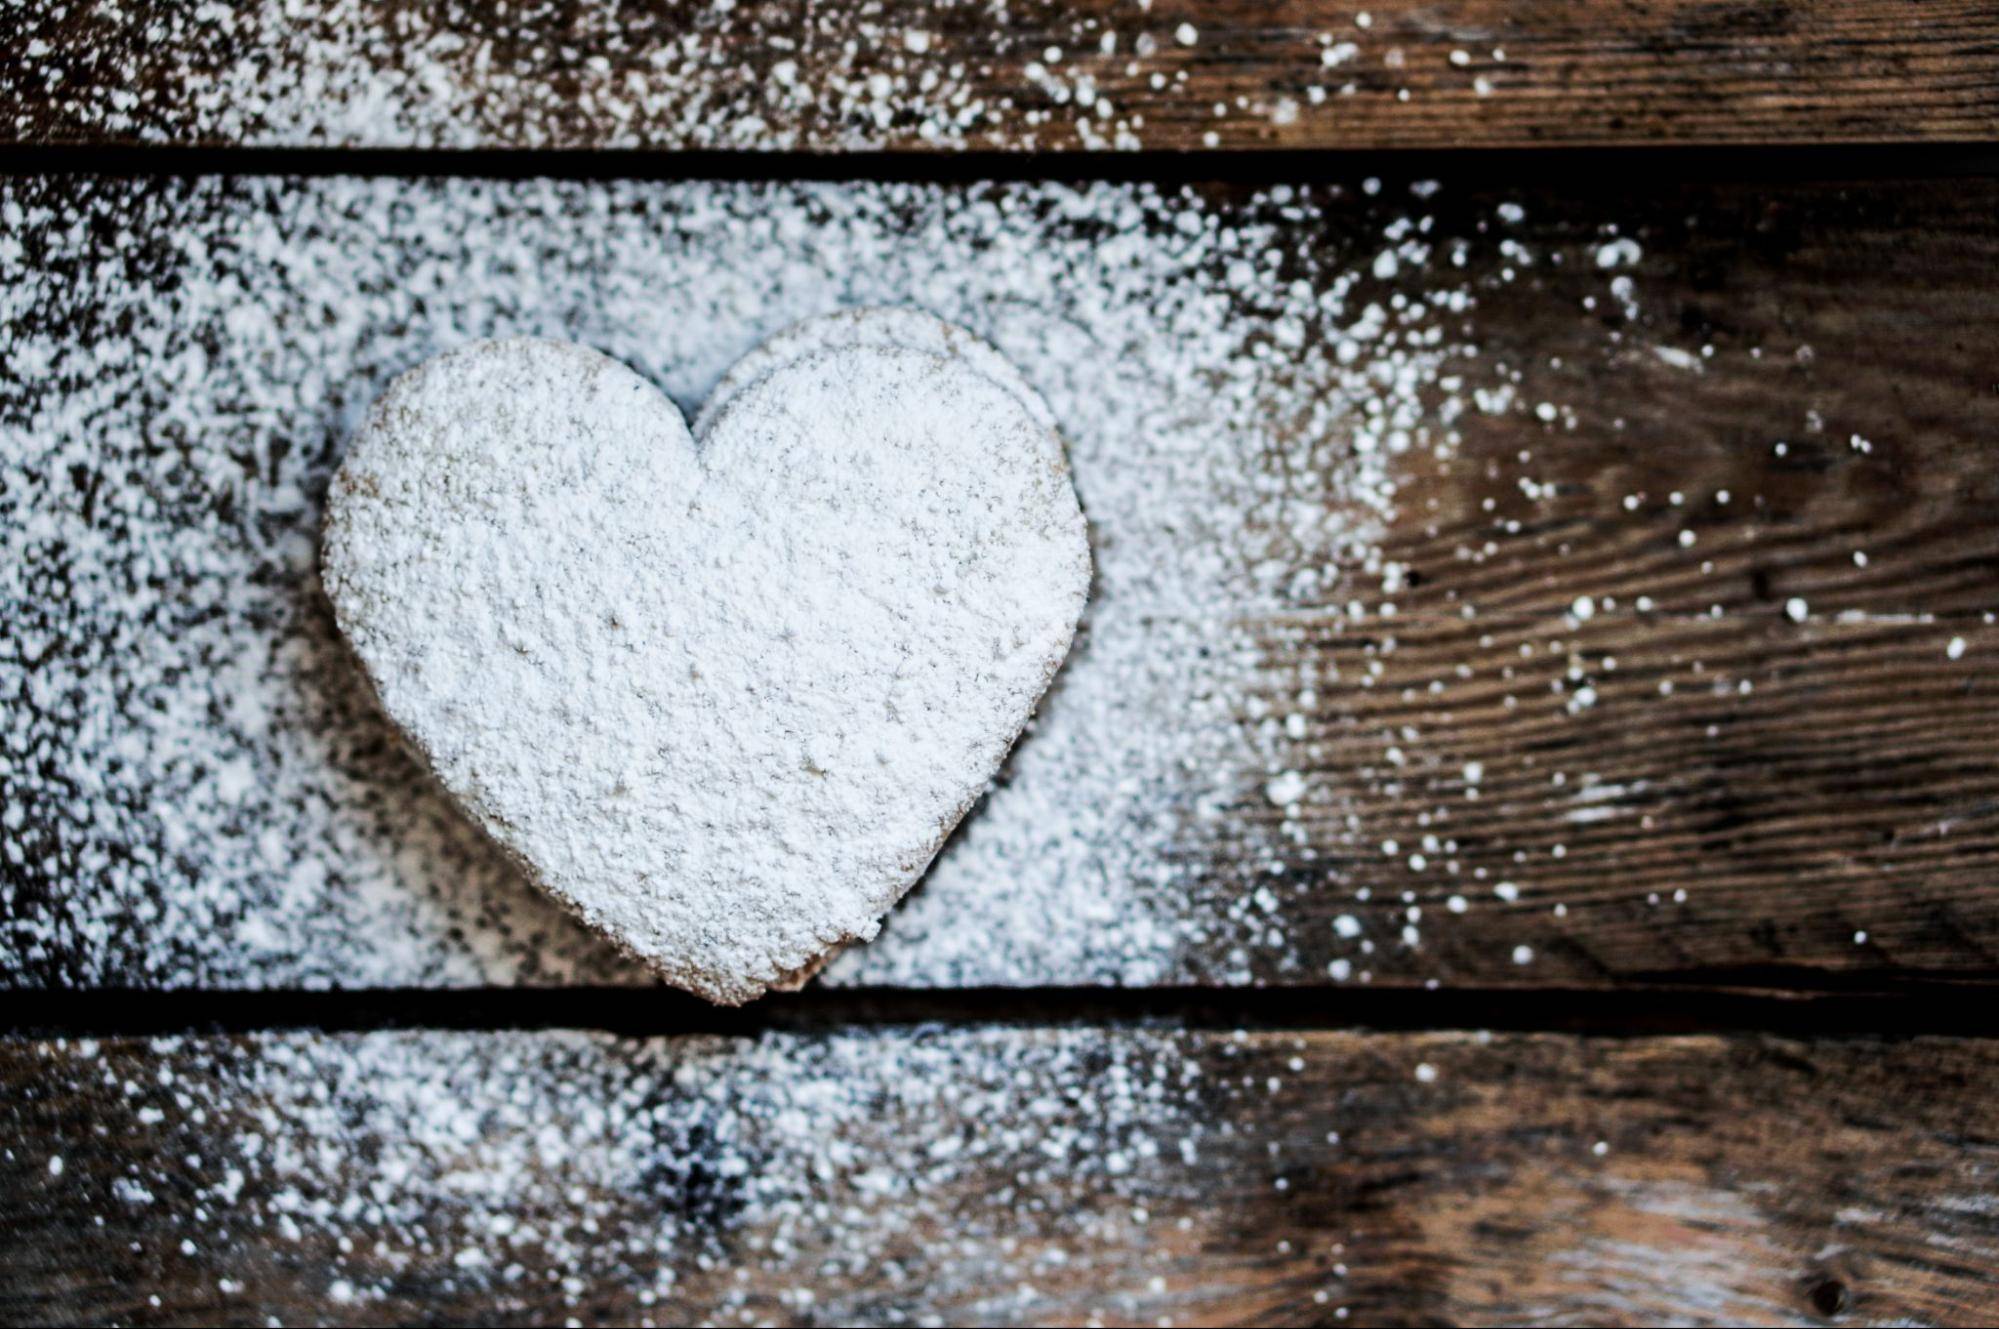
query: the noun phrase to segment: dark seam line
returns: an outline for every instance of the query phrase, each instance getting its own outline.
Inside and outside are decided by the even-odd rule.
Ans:
[[[1303,183],[1323,179],[1438,179],[1509,186],[1575,185],[1592,191],[1620,184],[1652,187],[1671,182],[1851,182],[1999,175],[1999,141],[1915,144],[1702,145],[1203,151],[1118,153],[653,151],[618,149],[476,149],[466,150],[139,146],[45,144],[0,146],[0,173],[136,176],[259,175],[684,180],[958,183],[997,181],[1200,183]]]
[[[630,1036],[710,1033],[735,1036],[875,1027],[939,1025],[1050,1028],[1097,1026],[1261,1031],[1521,1032],[1633,1038],[1697,1034],[1768,1034],[1817,1038],[1940,1035],[1983,1037],[1999,1034],[1992,1019],[1994,974],[1974,983],[1907,982],[1854,991],[1777,992],[1667,986],[1606,990],[1565,989],[1169,988],[816,989],[766,998],[741,1009],[722,1009],[665,988],[372,989],[347,991],[89,990],[0,992],[0,1034],[11,1037],[106,1037],[175,1034],[244,1034],[296,1030],[351,1034],[403,1029],[506,1031],[585,1029]]]

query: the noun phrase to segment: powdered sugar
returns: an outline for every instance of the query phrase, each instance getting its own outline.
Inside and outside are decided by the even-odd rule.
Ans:
[[[1147,1324],[1292,1323],[1516,1320],[1555,1297],[1590,1320],[1797,1319],[1785,1256],[1831,1240],[1868,1250],[1945,1249],[1950,1268],[1915,1282],[1872,1281],[1880,1319],[1936,1319],[1925,1308],[1984,1305],[1995,1262],[1990,1049],[1974,1038],[1873,1041],[1519,1035],[886,1025],[729,1038],[439,1031],[16,1042],[7,1049],[0,1173],[16,1197],[13,1297],[39,1320],[190,1323]],[[1771,1146],[1773,1132],[1846,1131],[1831,1184]],[[1591,1257],[1548,1276],[1505,1219],[1544,1206],[1534,1250]],[[1716,1275],[1702,1243],[1748,1254]],[[1566,1297],[1582,1267],[1603,1295]],[[1412,1261],[1446,1272],[1448,1284],[1410,1276]]]
[[[1279,240],[1327,220],[1342,191],[1277,188],[1215,209],[1192,192],[1121,186],[991,188],[250,180],[194,183],[10,182],[0,200],[7,364],[0,455],[0,597],[18,628],[0,665],[5,707],[6,961],[18,980],[182,984],[423,984],[638,978],[520,883],[400,752],[339,648],[311,575],[322,491],[345,439],[394,372],[479,336],[529,334],[577,340],[625,361],[690,407],[756,341],[796,319],[851,304],[913,304],[995,341],[1061,421],[1097,546],[1098,583],[1074,656],[999,781],[875,944],[835,966],[834,982],[1021,983],[1240,977],[1248,956],[1288,947],[1261,881],[1237,874],[1285,851],[1288,830],[1220,816],[1297,762],[1275,718],[1241,713],[1262,652],[1241,621],[1300,602],[1340,601],[1344,576],[1392,585],[1399,571],[1368,556],[1404,458],[1450,447],[1468,292],[1418,210],[1300,257]],[[1419,295],[1370,283],[1385,250]]]
[[[1272,132],[1327,135],[1361,96],[1378,106],[1409,101],[1411,84],[1465,100],[1486,78],[1415,29],[1396,38],[1330,15],[1324,29],[1272,23],[1230,35],[1268,69],[1222,104],[1212,100],[1222,80],[1194,66],[1205,54],[1197,27],[1141,5],[1098,12],[1036,0],[996,6],[851,4],[811,10],[726,3],[661,8],[625,3],[408,8],[390,24],[362,0],[275,0],[140,8],[94,0],[13,0],[20,56],[0,69],[0,107],[11,89],[36,115],[9,126],[17,132],[259,144],[755,149],[988,148],[1137,149],[1153,143],[1260,146]]]
[[[627,1040],[591,1034],[422,1032],[42,1044],[33,1050],[48,1091],[0,1104],[0,1118],[56,1149],[82,1150],[63,1136],[93,1120],[127,1144],[113,1155],[97,1149],[58,1176],[38,1165],[74,1260],[142,1269],[162,1254],[174,1260],[180,1296],[203,1298],[222,1280],[215,1316],[283,1314],[285,1297],[367,1317],[374,1302],[405,1306],[415,1287],[433,1314],[454,1303],[479,1321],[522,1307],[659,1307],[673,1321],[764,1323],[825,1297],[828,1318],[878,1320],[882,1291],[985,1321],[1004,1315],[1027,1280],[1048,1280],[1048,1297],[1132,1308],[1144,1299],[1132,1248],[1158,1224],[1207,1222],[1209,1180],[1189,1166],[1217,1149],[1246,1174],[1278,1169],[1257,1143],[1202,1113],[1222,1038],[1168,1032],[924,1027],[758,1037]],[[143,1239],[89,1255],[105,1226]],[[255,1256],[260,1247],[298,1262],[279,1277]],[[168,1291],[158,1273],[134,1273],[130,1288]],[[62,1108],[87,1101],[87,1119]]]
[[[870,937],[992,775],[1066,652],[1091,579],[1087,540],[1057,436],[1019,403],[1022,384],[992,382],[961,356],[851,341],[767,364],[703,419],[698,447],[671,402],[618,363],[575,345],[525,339],[474,344],[405,374],[370,413],[333,483],[324,560],[327,593],[387,707],[446,784],[541,884],[677,985],[732,1005],[815,970],[828,949]]]

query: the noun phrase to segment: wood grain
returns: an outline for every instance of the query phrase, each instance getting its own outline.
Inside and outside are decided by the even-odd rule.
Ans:
[[[1999,1252],[1989,1201],[1999,1173],[1999,1062],[1990,1043],[1949,1040],[1792,1042],[1759,1036],[1608,1040],[1537,1036],[1200,1033],[1091,1027],[1071,1030],[891,1028],[729,1040],[630,1041],[575,1034],[420,1033],[3,1045],[0,1108],[11,1144],[0,1161],[0,1317],[10,1323],[625,1322],[888,1323],[1635,1324],[1978,1323],[1988,1315]]]
[[[1990,442],[1999,432],[1989,277],[1939,277],[1933,264],[1962,245],[1995,260],[1977,220],[1908,212],[1910,196],[1856,189],[1787,198],[1750,189],[1666,187],[1639,229],[1646,255],[1625,296],[1642,312],[1627,322],[1591,260],[1591,213],[1561,201],[1536,205],[1521,279],[1481,292],[1480,358],[1518,368],[1523,408],[1467,418],[1462,448],[1443,461],[1418,457],[1377,557],[1402,569],[1392,591],[1362,589],[1360,622],[1338,614],[1352,582],[1306,609],[1261,620],[1266,674],[1251,710],[1304,717],[1304,737],[1282,762],[1320,786],[1290,818],[1254,788],[1231,810],[1235,824],[1274,826],[1319,851],[1318,864],[1286,860],[1309,929],[1347,911],[1379,945],[1352,967],[1402,981],[1799,983],[1994,976],[1999,920],[1981,886],[1993,870],[1995,694],[1966,659],[1990,659],[1999,586],[1998,500]],[[1435,920],[1454,892],[1471,902],[1476,928],[1422,926],[1419,946],[1394,945],[1405,904]],[[1501,881],[1519,890],[1517,907],[1479,908]]]
[[[1389,0],[1366,8],[1308,0],[1279,4],[1028,0],[999,9],[931,0],[821,7],[790,0],[721,6],[636,0],[604,5],[512,6],[469,0],[442,5],[336,0],[197,8],[170,4],[77,5],[28,0],[0,38],[0,133],[11,143],[810,150],[825,151],[1494,147],[1519,145],[1908,142],[1989,138],[1999,126],[1999,17],[1972,0],[1906,6],[1879,0],[1798,0],[1756,5],[1680,0],[1590,6],[1499,0]]]
[[[0,496],[0,520],[83,522],[80,553],[118,563],[118,512],[163,494],[201,559],[179,598],[175,632],[242,624],[214,653],[227,660],[307,661],[271,715],[220,735],[304,807],[349,807],[334,835],[274,804],[262,830],[302,837],[270,859],[233,822],[176,813],[174,855],[114,869],[147,834],[126,804],[42,780],[40,763],[91,764],[74,697],[117,680],[173,633],[67,598],[59,579],[13,610],[34,656],[9,794],[29,810],[1,828],[10,982],[30,986],[423,986],[638,981],[498,865],[426,789],[343,664],[308,568],[319,493],[344,424],[403,365],[496,331],[550,331],[607,348],[697,401],[729,360],[775,325],[841,302],[920,299],[997,339],[1070,424],[1105,581],[1041,728],[886,934],[827,981],[893,987],[1199,983],[1883,987],[1999,975],[1999,184],[1662,185],[1633,202],[1616,181],[1529,199],[1493,185],[1141,188],[61,180],[16,185],[23,277],[13,331],[36,357],[74,354],[90,372],[36,379],[8,405],[18,449],[51,447],[82,464]],[[682,309],[685,271],[778,273],[752,300]],[[1165,753],[1124,788],[1101,777],[1124,753]],[[185,781],[143,786],[130,806],[167,812]],[[1174,595],[1151,594],[1151,569],[1194,569]],[[137,734],[167,699],[114,711]],[[234,338],[245,311],[265,311],[265,339]],[[812,228],[810,246],[775,238],[773,218]]]

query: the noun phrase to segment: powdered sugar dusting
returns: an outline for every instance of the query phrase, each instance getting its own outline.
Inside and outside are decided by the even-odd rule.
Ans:
[[[1073,657],[1000,780],[878,942],[835,967],[838,982],[1140,982],[1188,971],[1228,980],[1285,940],[1280,906],[1257,880],[1210,867],[1277,857],[1289,831],[1220,817],[1292,766],[1277,718],[1241,713],[1260,659],[1243,620],[1301,602],[1339,601],[1344,577],[1391,589],[1401,572],[1367,553],[1393,503],[1402,459],[1453,448],[1472,295],[1417,203],[1312,254],[1279,247],[1344,193],[1277,188],[1217,209],[1193,192],[1142,188],[669,185],[254,180],[191,183],[11,182],[1,197],[8,365],[0,455],[0,598],[23,627],[0,666],[7,707],[7,956],[25,981],[385,985],[636,977],[521,884],[397,750],[340,650],[311,575],[320,501],[342,442],[394,372],[479,336],[531,334],[576,340],[625,361],[690,407],[755,342],[796,319],[854,304],[910,304],[991,339],[1047,400],[1066,436],[1096,548],[1099,581]],[[1373,277],[1386,252],[1416,295]]]
[[[673,1321],[766,1323],[801,1315],[823,1296],[828,1318],[882,1320],[878,1297],[960,1307],[970,1319],[1033,1318],[1027,1284],[1047,1280],[1047,1296],[1134,1307],[1145,1298],[1143,1266],[1172,1271],[1176,1219],[1190,1227],[1209,1207],[1192,1163],[1219,1149],[1248,1170],[1275,1171],[1256,1145],[1202,1116],[1211,1041],[1168,1032],[924,1028],[633,1041],[581,1033],[304,1035],[38,1044],[45,1091],[0,1105],[0,1116],[60,1149],[62,1134],[84,1123],[61,1108],[82,1098],[92,1117],[129,1144],[102,1172],[41,1170],[64,1211],[85,1203],[115,1229],[138,1228],[146,1240],[93,1258],[140,1267],[170,1257],[184,1289],[216,1288],[222,1316],[286,1297],[366,1316],[376,1303],[406,1304],[414,1285],[433,1312],[462,1298],[467,1319],[533,1307],[656,1306]],[[252,1253],[260,1246],[296,1258],[295,1270],[277,1279]],[[1160,1247],[1148,1261],[1131,1254],[1151,1233],[1157,1208]]]
[[[1520,1321],[1523,1307],[1582,1304],[1592,1320],[1796,1320],[1799,1256],[1833,1240],[1863,1250],[1947,1250],[1948,1275],[1868,1285],[1882,1319],[1935,1319],[1924,1308],[1983,1305],[1995,1260],[1989,1051],[1974,1038],[1851,1043],[1762,1039],[888,1025],[758,1036],[625,1039],[572,1032],[409,1032],[13,1042],[0,1102],[0,1177],[18,1197],[15,1295],[48,1320],[175,1323],[1060,1324],[1376,1323],[1429,1318]],[[1845,1134],[1836,1186],[1799,1178],[1800,1156],[1771,1149],[1773,1131]],[[1703,1249],[1761,1252],[1754,1269],[1715,1285]],[[1524,1258],[1513,1214],[1547,1212]],[[1442,1270],[1446,1286],[1410,1275],[1412,1260]],[[1883,1096],[1900,1090],[1910,1110],[1882,1113]]]
[[[1390,35],[1343,13],[1316,27],[1268,25],[1234,34],[1269,70],[1221,103],[1211,61],[1226,61],[1226,45],[1147,3],[1088,10],[1036,0],[981,6],[946,0],[887,7],[869,2],[816,9],[742,4],[434,6],[404,9],[391,24],[361,0],[264,0],[137,9],[100,0],[17,2],[18,57],[0,68],[0,107],[12,74],[22,110],[15,133],[86,133],[144,140],[456,148],[471,146],[866,150],[880,147],[1135,150],[1150,143],[1259,146],[1269,139],[1323,136],[1363,98],[1380,114],[1422,92],[1471,104],[1506,76],[1503,51],[1448,52],[1421,24]]]

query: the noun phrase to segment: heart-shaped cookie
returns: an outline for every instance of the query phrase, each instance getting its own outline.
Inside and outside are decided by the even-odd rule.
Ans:
[[[674,403],[628,368],[587,348],[532,339],[482,343],[436,358],[399,378],[369,413],[331,487],[321,565],[335,613],[391,716],[448,789],[541,886],[678,986],[731,1005],[804,980],[844,943],[870,938],[992,777],[1067,652],[1089,587],[1088,540],[1061,444],[1039,400],[994,350],[925,315],[881,312],[814,321],[746,358],[690,433]]]

